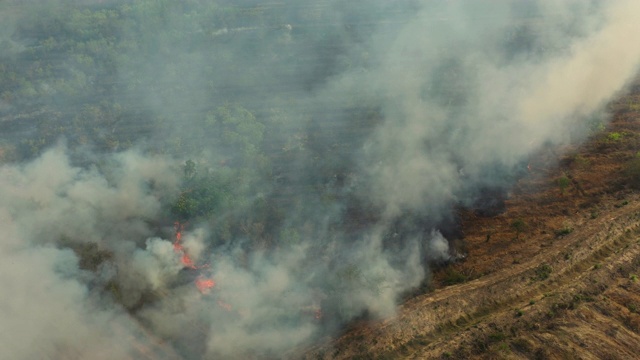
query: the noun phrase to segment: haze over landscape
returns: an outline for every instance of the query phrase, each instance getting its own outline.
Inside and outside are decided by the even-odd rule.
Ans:
[[[194,0],[79,0],[31,1],[4,0],[0,6],[0,224],[4,230],[0,250],[0,354],[10,359],[157,359],[296,358],[319,341],[332,341],[356,322],[393,318],[403,302],[433,290],[432,271],[475,256],[467,248],[460,212],[475,212],[491,217],[503,212],[517,182],[532,174],[532,164],[543,151],[581,145],[604,130],[612,116],[610,103],[633,90],[640,61],[640,2],[633,0],[588,1],[580,0],[451,0],[326,0],[322,1]],[[516,240],[526,228],[515,223]],[[617,137],[635,138],[631,131]]]

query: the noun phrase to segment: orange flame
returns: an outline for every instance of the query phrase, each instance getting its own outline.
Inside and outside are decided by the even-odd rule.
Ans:
[[[174,252],[179,253],[177,254],[182,254],[181,259],[182,264],[186,267],[193,269],[197,268],[191,258],[186,252],[181,242],[182,236],[183,225],[177,222],[176,222],[174,226],[176,230],[176,236],[175,234],[176,239],[173,244]]]
[[[175,238],[176,238],[173,244],[174,252],[181,255],[181,263],[186,267],[192,269],[199,269],[208,267],[208,263],[202,266],[196,266],[192,258],[188,255],[181,242],[182,238],[182,233],[184,226],[177,221],[174,225],[176,233]],[[195,281],[196,288],[203,294],[208,294],[216,284],[214,280],[203,275],[199,275]],[[221,307],[222,307],[229,311],[231,310],[231,305],[218,301]]]
[[[201,269],[210,266],[207,264],[200,266],[196,266],[191,257],[186,252],[181,242],[182,238],[182,232],[185,225],[175,222],[174,227],[176,232],[175,236],[175,240],[173,244],[174,252],[181,255],[181,263],[186,267],[192,269]],[[216,281],[211,278],[206,277],[201,274],[195,279],[195,285],[201,294],[209,294],[216,285]],[[311,312],[315,320],[321,320],[324,316],[321,308],[317,307],[311,307]],[[217,304],[226,311],[231,312],[232,310],[232,305],[221,300],[217,300]],[[240,310],[238,313],[242,313]]]
[[[202,277],[204,276],[200,276],[195,280],[195,284],[198,289],[202,294],[206,294],[210,292],[210,290],[215,286],[215,282],[213,279]]]
[[[181,258],[181,260],[182,264],[189,268],[196,269],[196,267],[193,262],[191,258],[185,253]]]

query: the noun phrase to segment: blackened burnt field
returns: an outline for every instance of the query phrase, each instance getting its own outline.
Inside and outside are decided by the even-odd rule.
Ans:
[[[630,0],[589,3],[582,1],[281,1],[6,1],[0,4],[0,221],[4,231],[0,251],[0,316],[0,344],[6,357],[18,359],[189,359],[336,358],[611,357],[628,358],[638,351],[638,244],[636,239],[638,158],[638,65],[640,61],[640,5]]]

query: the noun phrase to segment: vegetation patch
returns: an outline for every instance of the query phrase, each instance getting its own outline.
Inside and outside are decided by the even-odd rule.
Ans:
[[[463,283],[469,280],[469,276],[464,274],[461,272],[457,270],[452,268],[448,268],[445,273],[445,275],[442,282],[446,286],[448,286]]]
[[[564,227],[555,231],[555,233],[556,237],[560,237],[568,235],[573,232],[574,229],[572,227],[568,226],[564,226]]]
[[[624,133],[618,132],[612,132],[607,135],[607,141],[612,142],[617,142],[621,140],[624,136]]]
[[[520,235],[521,234],[525,232],[528,228],[528,224],[521,218],[518,218],[511,223],[511,227],[516,231],[516,239],[518,239]]]
[[[548,279],[551,274],[553,270],[553,268],[548,264],[542,264],[535,269],[535,276],[531,279],[535,280],[539,280],[540,281]]]
[[[571,184],[571,179],[565,174],[561,175],[563,176],[558,177],[555,181],[560,190],[561,194],[564,194]]]
[[[585,169],[589,167],[591,163],[590,164],[590,160],[579,154],[575,156],[573,160],[574,163],[578,168]]]

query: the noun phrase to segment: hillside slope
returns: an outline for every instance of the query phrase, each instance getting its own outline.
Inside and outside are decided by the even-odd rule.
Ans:
[[[640,87],[636,82],[630,92],[608,106],[614,117],[608,127],[602,127],[586,144],[544,150],[530,160],[529,173],[512,188],[503,213],[488,218],[467,210],[460,210],[465,235],[464,247],[469,256],[463,261],[437,270],[434,275],[434,290],[409,300],[402,305],[394,318],[356,323],[339,338],[314,348],[305,355],[309,359],[359,358],[363,359],[432,358],[515,358],[554,359],[558,358],[629,359],[640,353],[640,195],[636,190],[640,167],[637,153],[640,148]]]

